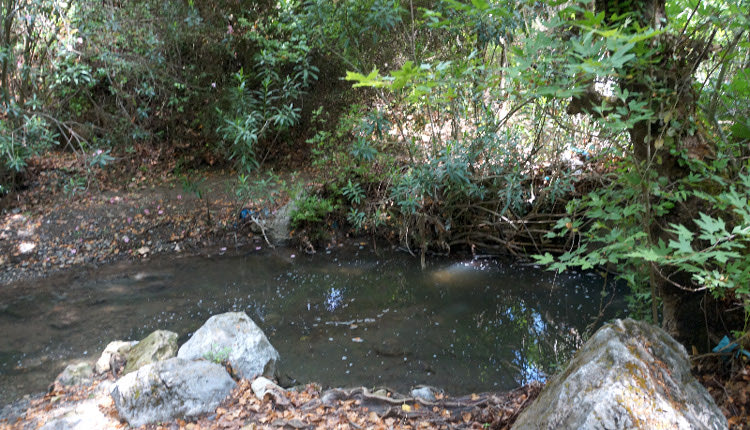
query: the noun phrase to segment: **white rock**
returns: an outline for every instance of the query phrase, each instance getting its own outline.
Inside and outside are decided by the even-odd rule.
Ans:
[[[95,399],[91,399],[76,404],[62,415],[47,422],[40,430],[102,430],[111,428],[112,422],[101,412],[99,403]]]
[[[658,327],[630,319],[626,319],[607,324],[595,333],[577,353],[564,371],[550,380],[539,396],[521,415],[513,426],[513,430],[532,429],[653,429],[657,428],[680,429],[727,429],[727,421],[705,388],[697,382],[691,373],[689,360],[685,348]]]
[[[220,365],[206,361],[191,361],[179,358],[173,358],[142,367],[118,380],[112,391],[112,396],[119,415],[132,426],[137,427],[147,424],[163,421],[170,421],[177,418],[187,418],[215,410],[224,398],[228,396],[236,385],[224,368]]]
[[[88,398],[78,401],[73,401],[73,403],[63,402],[53,403],[44,415],[46,422],[41,428],[41,430],[107,430],[118,427],[119,422],[106,415],[102,412],[110,400],[109,387],[115,385],[109,381],[103,381],[94,389],[94,398]]]
[[[204,359],[214,360],[219,358],[228,362],[239,377],[250,380],[259,375],[270,378],[274,376],[279,355],[260,328],[243,312],[231,312],[213,316],[200,328],[191,337],[179,350],[177,356],[181,358],[193,360]]]
[[[251,388],[256,396],[259,400],[263,400],[266,394],[272,391],[283,392],[284,390],[272,381],[262,376],[260,376],[254,380],[251,384]]]
[[[110,369],[110,360],[113,354],[125,354],[129,351],[131,347],[138,343],[137,341],[113,341],[108,344],[95,365],[95,371],[99,374],[108,372]]]
[[[421,386],[411,390],[410,393],[411,397],[412,397],[424,400],[428,402],[432,402],[436,401],[435,392],[433,388],[425,386]]]
[[[287,243],[290,237],[291,221],[291,216],[297,206],[297,202],[292,200],[277,211],[266,224],[267,231],[270,241],[277,244],[282,244]]]

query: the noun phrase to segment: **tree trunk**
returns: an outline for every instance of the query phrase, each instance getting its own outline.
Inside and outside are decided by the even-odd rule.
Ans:
[[[661,34],[656,40],[660,63],[640,66],[637,61],[619,82],[619,86],[637,97],[640,101],[646,101],[657,118],[636,123],[629,133],[634,158],[636,163],[666,179],[665,183],[673,184],[689,174],[689,168],[680,162],[681,153],[687,153],[689,157],[704,158],[714,153],[699,129],[690,133],[687,126],[695,123],[697,95],[693,85],[693,74],[705,51],[701,43],[683,40],[667,34]],[[651,269],[652,292],[657,293],[662,302],[662,327],[685,345],[704,345],[706,332],[701,304],[704,295],[690,291],[690,277],[670,266],[654,264]],[[605,21],[611,24],[624,14],[631,13],[629,17],[643,27],[660,28],[666,23],[665,0],[596,0],[597,13],[605,12]],[[691,226],[698,215],[697,201],[689,201],[663,215],[646,215],[651,224],[647,226],[650,244],[667,243],[674,237],[666,230],[673,223]],[[653,196],[644,195],[644,202],[648,207],[655,202]]]
[[[704,345],[706,340],[706,331],[701,304],[703,294],[690,291],[691,280],[689,275],[677,272],[672,266],[654,264],[651,268],[652,291],[657,293],[662,302],[662,327],[674,337],[686,345]],[[680,155],[673,155],[684,150],[692,156],[704,158],[709,152],[705,139],[697,131],[693,136],[682,130],[677,131],[671,144],[662,143],[664,128],[670,126],[659,121],[641,122],[629,131],[635,162],[648,166],[649,170],[655,171],[658,177],[666,179],[665,183],[673,184],[687,176],[690,172],[688,167],[680,163]],[[650,224],[647,231],[651,245],[666,243],[675,238],[667,229],[672,224],[694,226],[693,220],[698,217],[698,203],[696,198],[689,198],[687,202],[662,215],[649,214]],[[681,124],[690,124],[694,119],[696,104],[692,85],[686,85],[682,91],[677,91],[672,95],[675,99],[672,121],[677,121]],[[664,75],[656,83],[664,83],[678,81],[692,82],[692,76],[668,76]],[[653,196],[643,195],[644,201],[648,206],[658,203]],[[635,91],[638,85],[621,84],[630,91]],[[653,105],[654,112],[664,113],[664,109]]]
[[[0,3],[5,8],[1,11],[2,15],[2,27],[0,36],[0,48],[7,50],[0,65],[0,101],[6,109],[10,106],[11,94],[11,89],[9,84],[10,68],[15,66],[11,60],[14,48],[13,43],[13,35],[12,30],[16,12],[16,2],[13,0],[7,0]]]

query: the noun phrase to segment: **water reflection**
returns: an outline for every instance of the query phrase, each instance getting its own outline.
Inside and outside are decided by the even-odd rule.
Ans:
[[[584,276],[557,277],[534,269],[485,260],[432,262],[432,267],[422,272],[418,262],[402,254],[374,254],[355,250],[350,254],[287,257],[282,252],[233,258],[166,261],[105,271],[90,280],[50,281],[34,286],[33,293],[12,294],[22,289],[0,288],[0,404],[24,393],[43,391],[68,360],[96,357],[108,341],[116,339],[140,339],[155,329],[174,330],[183,342],[211,315],[229,311],[244,311],[262,327],[282,357],[280,368],[285,377],[301,382],[316,381],[328,386],[385,385],[403,391],[419,384],[438,386],[453,394],[513,388],[531,380],[542,380],[557,362],[566,360],[580,343],[580,334],[599,313],[600,278]],[[604,315],[608,319],[625,306],[616,299]]]
[[[343,293],[343,289],[332,287],[325,295],[325,306],[328,311],[331,312],[342,306],[344,297]]]

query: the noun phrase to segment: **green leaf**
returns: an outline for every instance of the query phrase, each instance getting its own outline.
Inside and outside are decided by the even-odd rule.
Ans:
[[[552,264],[555,260],[553,256],[548,252],[543,255],[533,255],[532,257],[536,260],[537,264],[544,265],[548,265]]]
[[[384,80],[379,74],[377,67],[376,67],[366,76],[356,72],[347,71],[346,75],[345,80],[358,82],[353,85],[354,88],[363,87],[371,87],[378,88],[387,87],[391,84]]]
[[[392,88],[396,90],[403,88],[409,81],[420,74],[420,70],[423,66],[415,67],[413,61],[407,61],[400,70],[392,71],[391,76],[393,77]]]
[[[484,0],[471,0],[472,5],[476,8],[482,11],[484,11],[490,8],[490,6],[488,2]]]
[[[649,248],[640,248],[632,252],[625,254],[625,257],[642,259],[649,262],[663,262],[666,260],[670,250],[667,248],[647,247]]]
[[[726,234],[726,224],[722,219],[718,218],[713,218],[701,212],[699,215],[701,219],[695,219],[694,221],[699,228],[704,232],[700,237],[705,239],[710,240],[717,234]]]
[[[691,244],[693,239],[694,234],[683,225],[678,225],[672,224],[673,229],[669,230],[678,235],[678,241],[670,240],[669,247],[675,250],[679,254],[693,254],[694,252]]]
[[[743,119],[738,119],[736,123],[731,126],[730,129],[732,136],[733,137],[738,140],[743,140],[750,139],[750,119],[745,118]]]

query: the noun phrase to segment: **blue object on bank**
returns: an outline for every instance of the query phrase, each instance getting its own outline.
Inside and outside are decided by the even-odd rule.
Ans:
[[[257,214],[256,212],[251,210],[247,208],[243,208],[240,212],[239,216],[240,220],[245,220],[252,217],[256,216]]]
[[[735,343],[730,341],[728,337],[724,336],[715,348],[712,349],[713,352],[728,355],[736,350],[738,351],[733,354],[738,357],[741,353],[749,358],[750,358],[750,352],[741,347]]]

